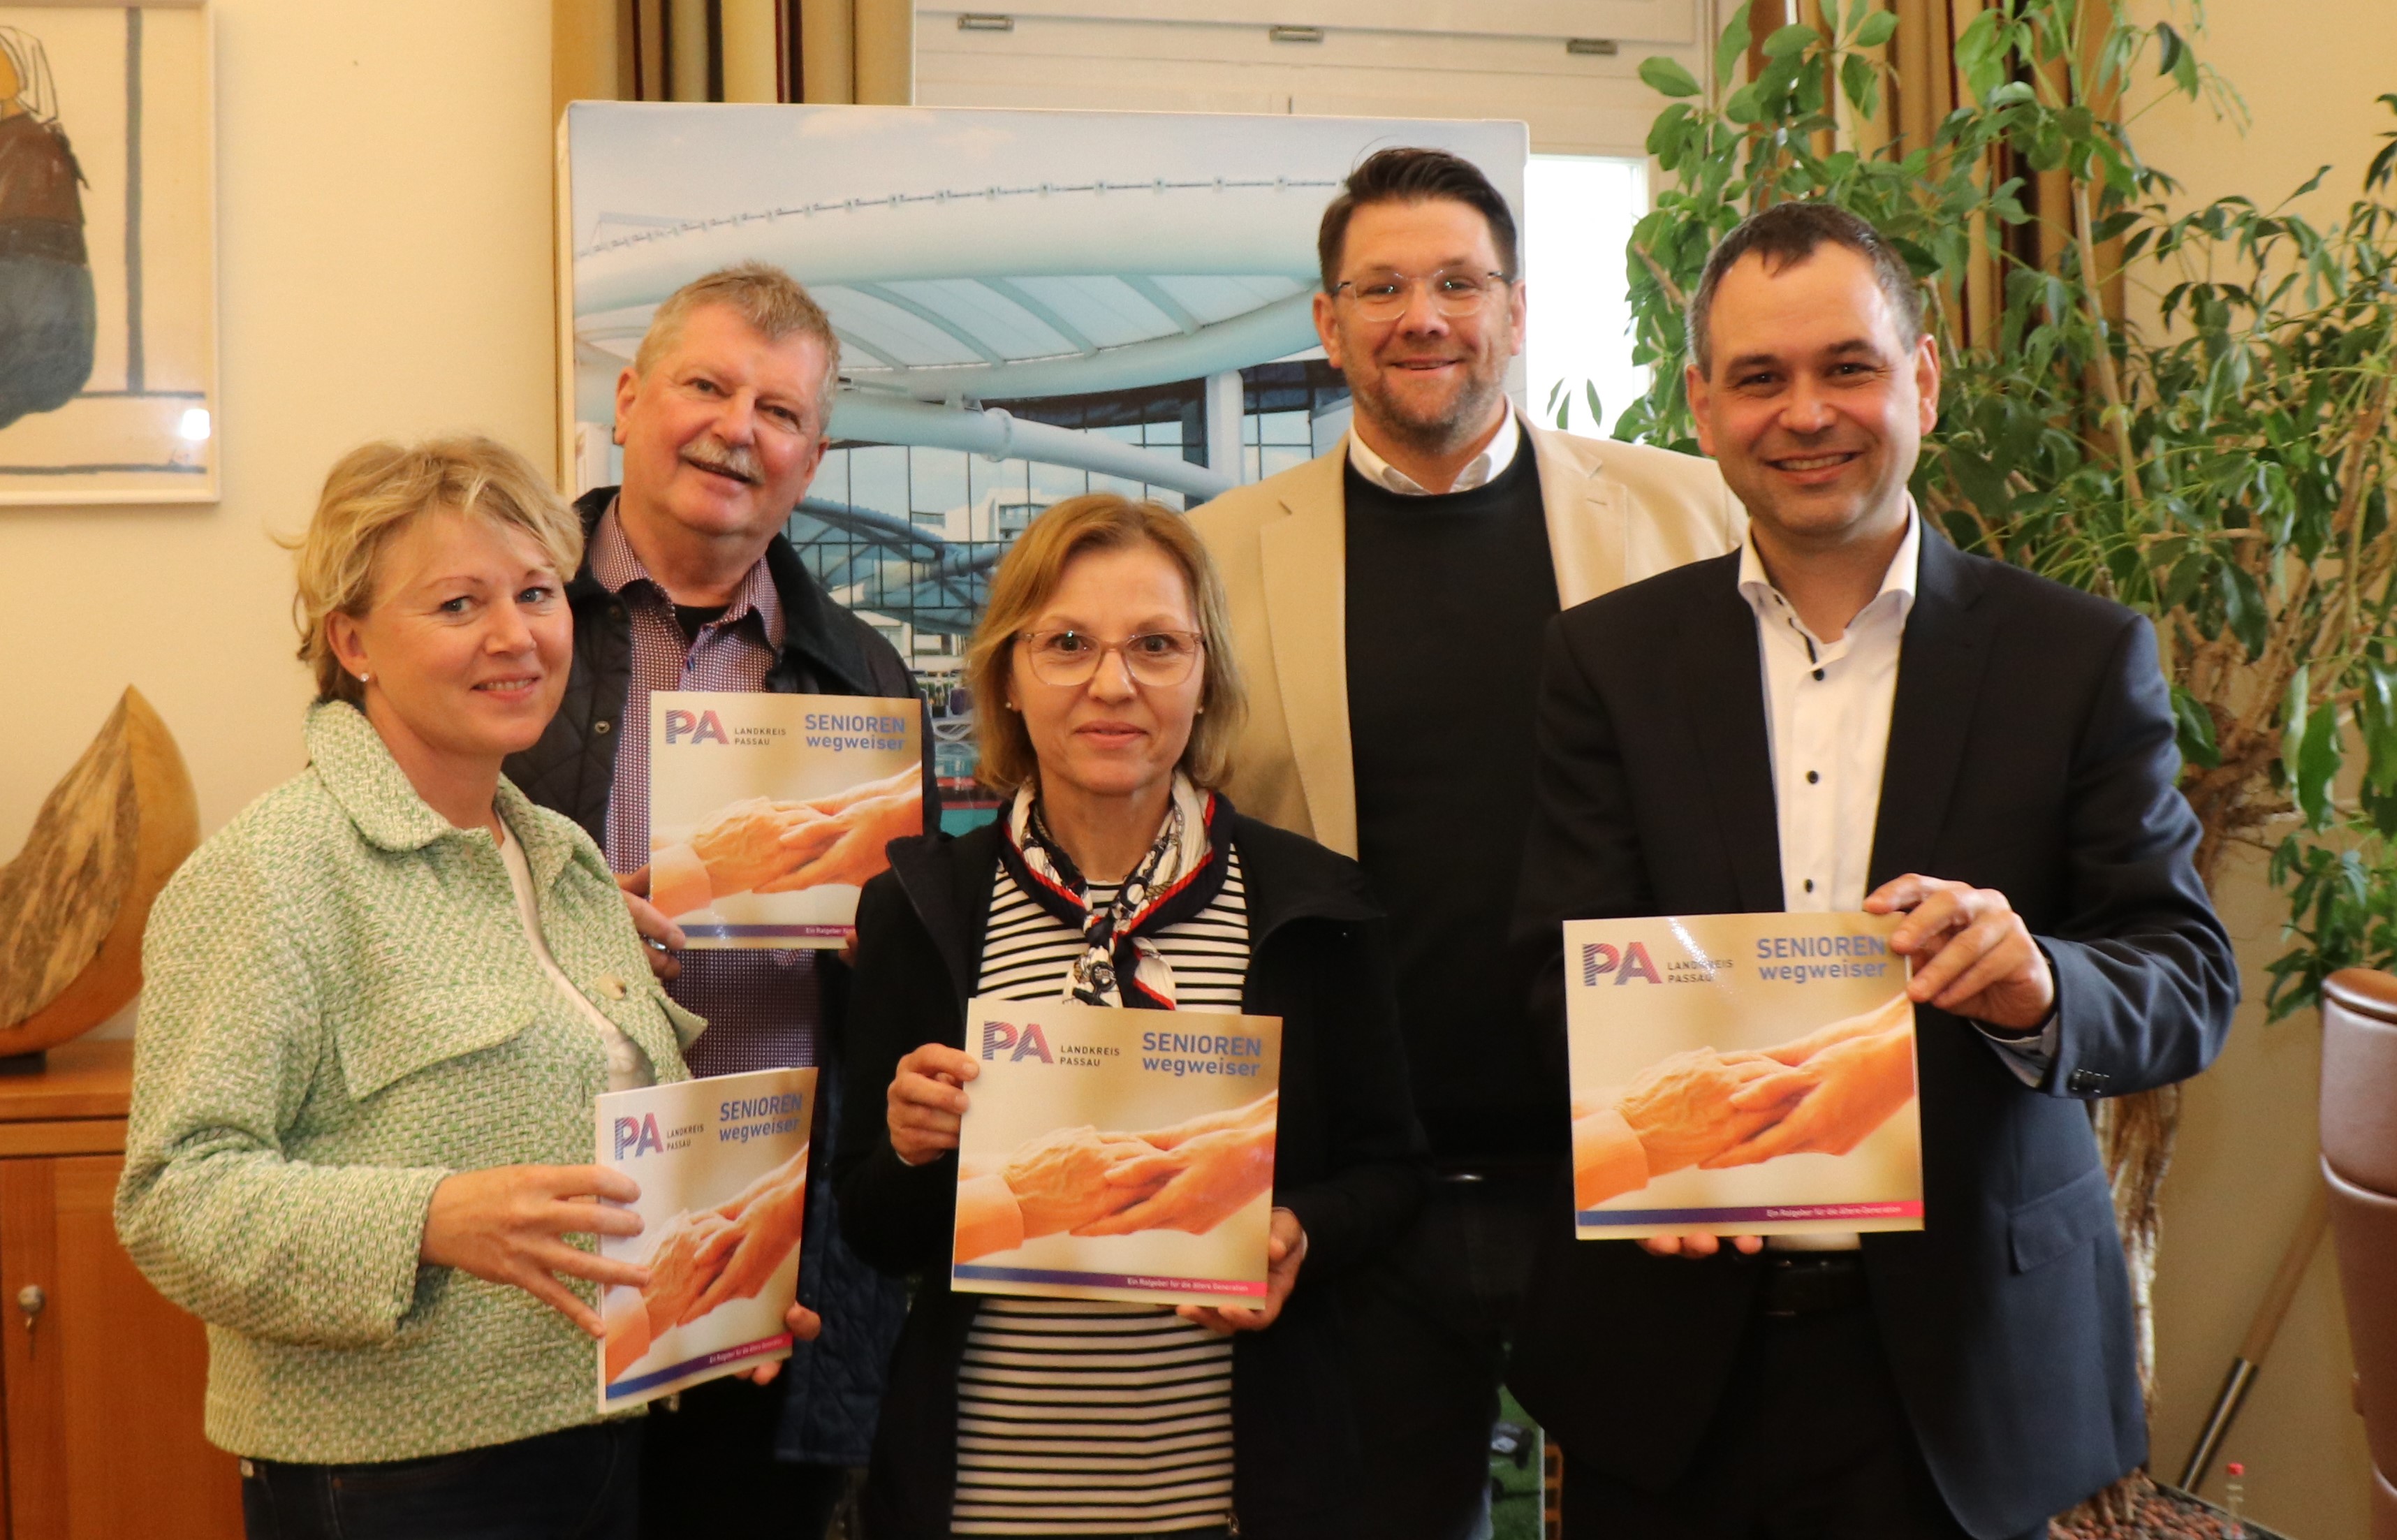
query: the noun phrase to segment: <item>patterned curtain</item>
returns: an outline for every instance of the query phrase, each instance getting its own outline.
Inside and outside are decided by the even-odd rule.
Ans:
[[[913,100],[913,9],[909,0],[553,0],[553,92],[556,109],[574,100],[771,102],[775,101],[906,103]]]
[[[1841,143],[1822,145],[1824,151],[1845,147],[1869,153],[1897,139],[1909,148],[1933,142],[1938,126],[1959,103],[1964,89],[1954,60],[1954,42],[1985,7],[1986,0],[1881,0],[1900,19],[1897,32],[1881,51],[1895,71],[1892,99],[1874,121],[1859,121],[1841,98]],[[2062,172],[2042,174],[2015,167],[2003,151],[1988,158],[1983,177],[2025,176],[2023,205],[2036,216],[2031,223],[2006,234],[2008,250],[2020,261],[2052,269],[2071,242],[2074,224],[2069,182]],[[1969,346],[1993,346],[2002,305],[1997,260],[1987,255],[1975,262],[1962,289],[1941,297],[1957,343]],[[1823,20],[1819,0],[1752,0],[1750,75],[1762,66],[1761,40],[1793,19],[1820,28]],[[2118,321],[2123,312],[2119,246],[2100,246],[2098,266],[2114,276],[2106,284],[2106,309]],[[2102,34],[2107,0],[2082,0],[2094,34]],[[2088,103],[2102,116],[2111,102]],[[2064,73],[2059,64],[2054,77],[2061,88]]]

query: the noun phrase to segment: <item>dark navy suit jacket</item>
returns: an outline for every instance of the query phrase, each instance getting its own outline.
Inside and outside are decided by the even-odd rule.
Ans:
[[[2200,826],[2178,792],[2173,716],[2149,623],[2122,607],[1957,549],[1925,530],[1916,599],[1904,636],[1868,883],[1912,872],[2003,891],[2053,961],[2058,993],[2059,1052],[2046,1085],[2028,1088],[1970,1024],[1925,1008],[1917,1016],[1926,1228],[1865,1237],[1863,1258],[1875,1316],[1912,1426],[1941,1492],[1964,1527],[1981,1536],[2023,1531],[2132,1469],[2147,1453],[2129,1285],[2085,1100],[2161,1086],[2199,1073],[2222,1046],[2239,992],[2230,944],[2191,865]],[[1557,1077],[1563,1076],[1563,919],[1781,910],[1783,891],[1756,620],[1738,590],[1736,552],[1616,591],[1560,615],[1548,635],[1539,712],[1537,806],[1527,849],[1517,931]],[[1643,1486],[1665,1486],[1689,1466],[1728,1377],[1761,1270],[1754,1261],[1652,1257],[1629,1242],[1574,1242],[1562,1198],[1527,1300],[1510,1382],[1572,1459]]]

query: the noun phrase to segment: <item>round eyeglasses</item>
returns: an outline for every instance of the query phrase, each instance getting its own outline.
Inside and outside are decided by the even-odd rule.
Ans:
[[[1422,277],[1386,271],[1368,274],[1334,284],[1332,293],[1347,290],[1361,315],[1373,320],[1391,320],[1405,313],[1418,286],[1427,293],[1437,313],[1451,319],[1478,314],[1491,295],[1512,284],[1512,276],[1496,271],[1480,272],[1464,269],[1445,269]]]
[[[1034,676],[1043,683],[1063,687],[1080,686],[1092,679],[1106,653],[1119,653],[1132,677],[1140,684],[1158,687],[1176,686],[1187,680],[1203,649],[1203,638],[1195,632],[1159,631],[1138,634],[1116,643],[1103,643],[1085,632],[1067,629],[1022,633],[1018,637]]]

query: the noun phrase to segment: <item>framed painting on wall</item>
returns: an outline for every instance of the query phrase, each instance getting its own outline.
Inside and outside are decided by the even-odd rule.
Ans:
[[[219,496],[211,16],[202,0],[168,4],[0,6],[0,505],[213,502]]]

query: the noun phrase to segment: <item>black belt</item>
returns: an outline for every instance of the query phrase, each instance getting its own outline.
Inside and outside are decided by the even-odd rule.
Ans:
[[[1854,1252],[1768,1254],[1761,1297],[1763,1313],[1769,1318],[1787,1319],[1853,1307],[1867,1304],[1868,1292],[1859,1253]]]

